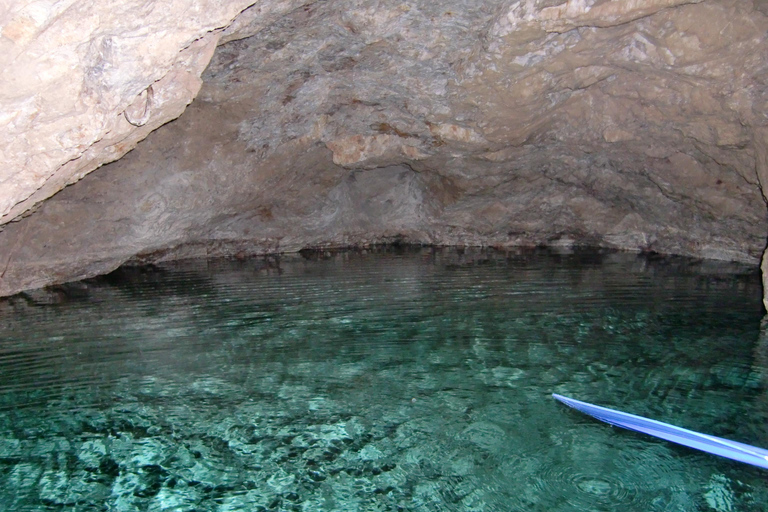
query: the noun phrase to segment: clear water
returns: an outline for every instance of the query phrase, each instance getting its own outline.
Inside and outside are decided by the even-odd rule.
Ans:
[[[299,510],[316,511],[528,511],[621,510],[629,511],[766,510],[766,471],[605,425],[555,402],[549,395],[554,392],[768,448],[768,348],[760,337],[760,280],[754,270],[732,265],[594,252],[560,255],[543,252],[496,253],[418,250],[240,262],[192,263],[120,271],[104,279],[0,301],[0,510],[219,511]]]

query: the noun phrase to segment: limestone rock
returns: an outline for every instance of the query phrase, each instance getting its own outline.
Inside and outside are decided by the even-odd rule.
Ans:
[[[178,119],[158,129],[129,154],[58,193],[27,218],[7,225],[0,235],[0,294],[105,272],[128,260],[149,261],[195,256],[238,255],[386,241],[474,245],[589,245],[758,263],[764,248],[768,226],[763,189],[768,177],[768,19],[763,3],[750,0],[523,0],[519,1],[455,0],[264,0],[243,11],[227,28],[222,29],[246,3],[211,8],[211,17],[180,19],[154,31],[185,29],[173,49],[136,45],[147,55],[113,53],[141,77],[122,83],[113,69],[101,90],[104,99],[87,104],[80,115],[104,114],[101,126],[90,116],[82,139],[70,135],[74,170],[35,172],[29,167],[0,192],[7,201],[6,219],[103,162],[120,156],[118,137],[129,141],[125,149],[183,108],[196,89],[196,78],[217,43],[197,98]],[[12,129],[21,142],[11,155],[14,162],[33,154],[27,141],[36,133],[50,133],[50,141],[66,132],[59,123],[80,119],[65,105],[49,127],[24,110],[21,102]],[[163,103],[175,86],[180,90],[167,117],[144,120],[145,106]],[[101,55],[97,29],[78,31],[83,55]],[[11,33],[36,45],[20,23]],[[50,191],[23,194],[51,181]],[[75,83],[86,74],[75,65]]]
[[[104,163],[120,158],[151,131],[179,115],[199,91],[199,76],[207,65],[223,28],[252,1],[244,0],[222,2],[203,0],[165,2],[138,0],[103,2],[91,0],[14,2],[0,10],[0,147],[4,165],[0,171],[0,224],[7,222]],[[140,122],[130,122],[135,109],[141,110]]]

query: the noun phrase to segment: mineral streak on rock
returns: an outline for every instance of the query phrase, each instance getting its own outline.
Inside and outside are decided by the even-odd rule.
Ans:
[[[24,219],[5,225],[0,235],[0,294],[106,272],[126,261],[299,250],[304,247],[354,245],[400,240],[420,243],[478,245],[589,245],[758,263],[768,232],[764,188],[768,175],[768,3],[749,0],[496,0],[263,0],[244,10],[249,2],[178,2],[124,2],[117,9],[84,0],[16,6],[0,14],[3,80],[2,149],[6,164],[0,173],[0,211],[4,223],[76,180]],[[85,177],[95,167],[119,157],[156,129],[128,155]]]

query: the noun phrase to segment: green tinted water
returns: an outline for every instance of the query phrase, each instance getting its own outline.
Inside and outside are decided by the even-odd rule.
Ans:
[[[630,254],[468,253],[422,250],[373,254],[345,253],[326,258],[189,264],[121,271],[106,278],[51,292],[18,296],[0,303],[0,510],[392,511],[765,510],[767,471],[605,425],[553,401],[553,392],[768,448],[768,348],[759,340],[760,298],[759,274],[743,267],[678,259],[648,259]]]

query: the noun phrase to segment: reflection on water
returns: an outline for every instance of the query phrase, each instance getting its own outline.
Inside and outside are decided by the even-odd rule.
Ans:
[[[550,399],[553,392],[768,448],[765,348],[759,345],[760,297],[759,274],[735,265],[595,252],[559,255],[539,251],[509,253],[406,250],[232,262],[202,262],[123,270],[102,279],[0,301],[0,510],[233,510],[382,511],[763,510],[768,500],[765,471],[602,424]]]

